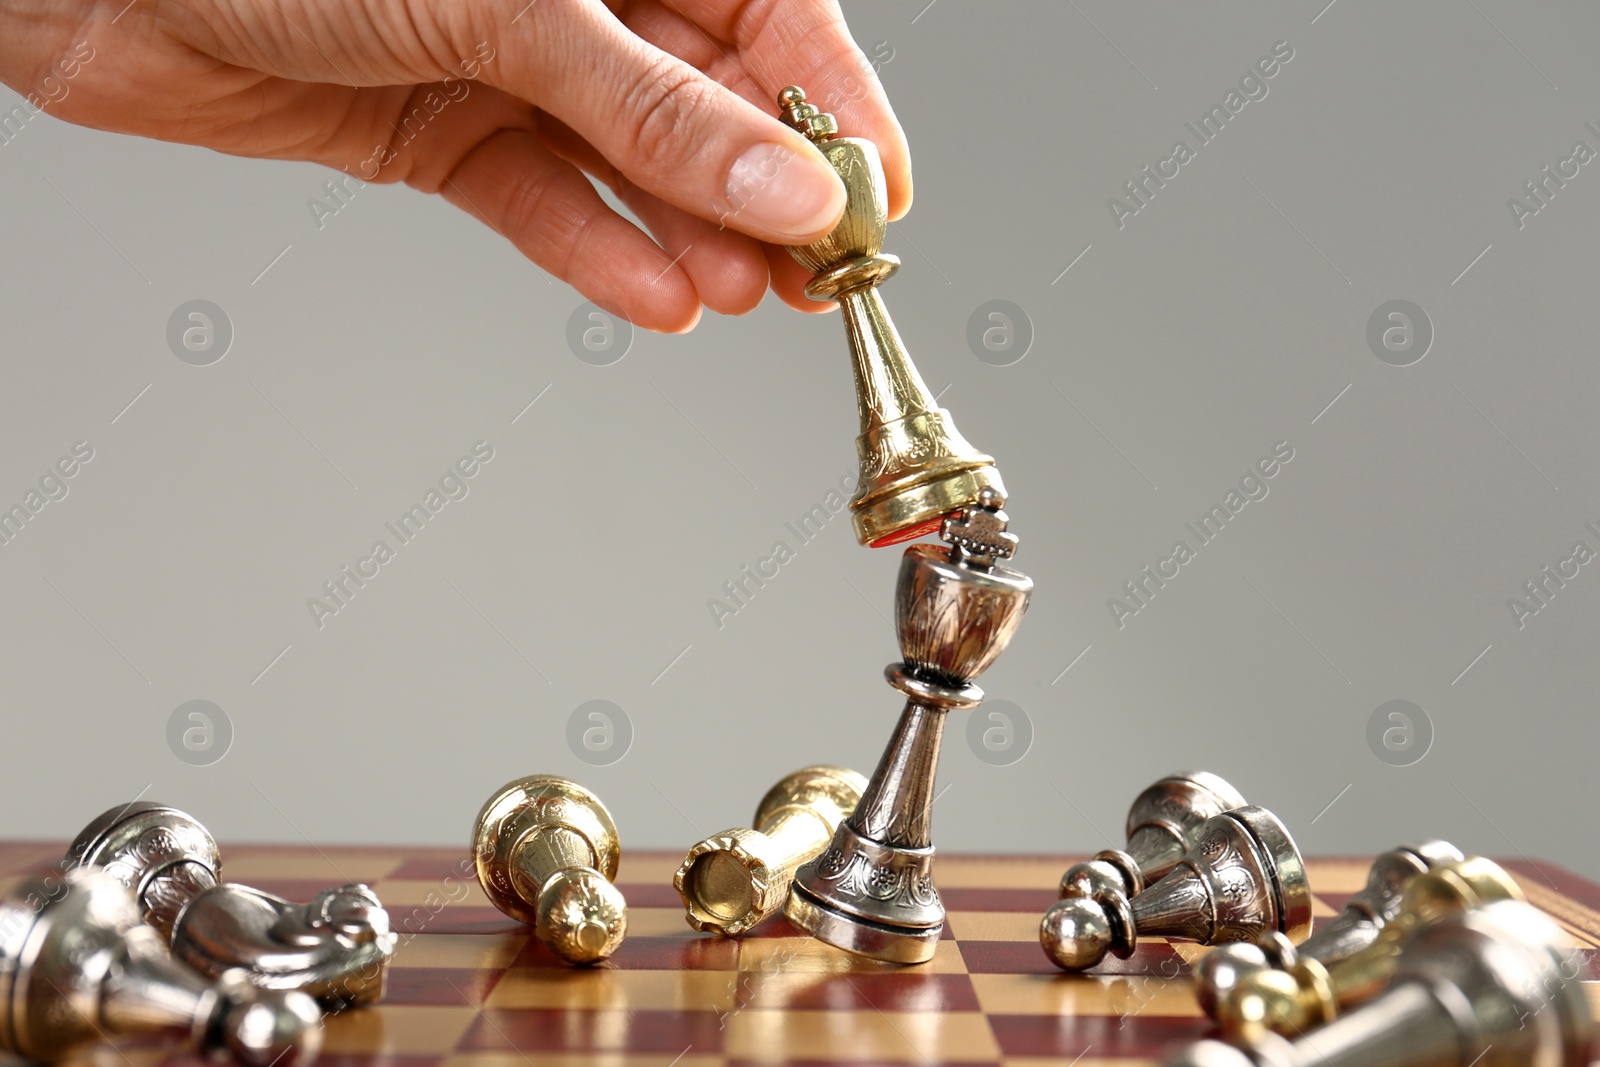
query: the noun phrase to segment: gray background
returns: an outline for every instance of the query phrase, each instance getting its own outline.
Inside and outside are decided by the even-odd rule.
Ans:
[[[884,294],[921,369],[969,439],[1000,458],[1036,599],[1027,623],[983,686],[1026,711],[1034,737],[1024,758],[996,767],[969,748],[964,712],[946,737],[935,839],[944,850],[1092,850],[1118,839],[1126,803],[1152,777],[1183,766],[1213,769],[1286,819],[1306,852],[1369,853],[1426,834],[1492,855],[1545,857],[1600,876],[1595,817],[1598,567],[1587,567],[1520,629],[1506,601],[1599,524],[1595,368],[1600,162],[1588,165],[1519,231],[1506,201],[1580,140],[1600,150],[1600,8],[1504,1],[1202,5],[881,1],[847,8],[905,123],[915,154],[916,206],[887,242],[907,263]],[[689,337],[638,335],[620,363],[596,368],[568,350],[567,319],[583,301],[449,205],[403,188],[366,187],[319,231],[307,206],[330,172],[91,132],[41,117],[0,150],[6,240],[0,260],[0,501],[10,504],[79,439],[96,456],[0,555],[4,836],[67,837],[101,809],[140,793],[188,808],[227,841],[463,842],[479,802],[504,779],[538,770],[577,775],[608,800],[629,845],[674,848],[745,818],[772,779],[809,760],[872,768],[900,704],[879,673],[896,650],[888,621],[897,553],[859,549],[840,516],[719,630],[706,603],[853,467],[854,404],[838,319],[801,317],[771,299],[744,319],[707,318]],[[319,630],[305,604],[480,439],[496,456],[420,536]],[[1254,502],[1120,630],[1106,604],[1280,440],[1296,454]],[[1295,58],[1135,217],[1119,230],[1106,203],[1283,39]],[[1437,334],[1425,359],[1395,368],[1368,348],[1367,318],[1393,298],[1420,304]],[[191,367],[168,350],[168,316],[197,297],[222,306],[236,335],[220,363]],[[967,318],[991,298],[1024,308],[1035,336],[1024,360],[995,368],[969,350]],[[568,748],[568,716],[595,698],[625,709],[634,737],[623,759],[592,768]],[[168,717],[196,698],[221,706],[235,734],[221,761],[192,767],[168,749]],[[1422,707],[1435,737],[1421,762],[1393,767],[1368,746],[1368,718],[1397,698]]]

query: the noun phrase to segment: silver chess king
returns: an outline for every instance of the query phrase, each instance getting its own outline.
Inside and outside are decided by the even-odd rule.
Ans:
[[[805,291],[814,299],[840,302],[853,364],[861,429],[856,442],[861,473],[851,507],[858,541],[876,547],[904,542],[937,531],[945,544],[919,543],[906,548],[899,570],[895,621],[903,660],[886,668],[888,682],[907,697],[898,725],[860,801],[821,855],[797,870],[785,909],[788,919],[825,943],[873,958],[910,965],[932,959],[946,914],[932,878],[931,812],[940,742],[948,711],[974,708],[984,695],[974,681],[1005,648],[1028,606],[1033,580],[1005,566],[1018,541],[1007,529],[1004,488],[993,460],[966,442],[923,383],[876,289],[900,264],[880,250],[888,222],[884,171],[875,145],[859,138],[839,137],[836,120],[806,102],[804,92],[791,85],[778,97],[783,119],[810,139],[841,175],[849,197],[844,216],[830,236],[790,251],[815,276]]]

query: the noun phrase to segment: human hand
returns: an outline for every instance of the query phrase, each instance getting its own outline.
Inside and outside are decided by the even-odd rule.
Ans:
[[[912,200],[908,147],[874,72],[851,38],[834,0],[392,0],[0,0],[0,79],[51,114],[85,126],[208,147],[238,156],[317,161],[361,181],[400,182],[443,196],[501,233],[529,258],[600,305],[646,328],[677,333],[693,328],[703,308],[737,315],[757,306],[769,285],[796,309],[827,310],[801,293],[808,276],[778,244],[800,244],[831,231],[845,204],[842,182],[805,138],[775,118],[777,91],[794,82],[839,119],[840,132],[876,141],[885,161],[891,219],[903,215]],[[654,238],[607,206],[583,172],[607,184]]]

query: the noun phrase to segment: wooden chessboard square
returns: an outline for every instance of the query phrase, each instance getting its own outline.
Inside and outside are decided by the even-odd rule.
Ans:
[[[224,848],[222,869],[225,880],[236,881],[258,887],[264,882],[301,883],[323,887],[353,883],[375,884],[390,876],[405,860],[404,852],[333,846],[297,848],[290,846],[243,845]]]
[[[1348,899],[1347,895],[1324,896],[1320,893],[1314,893],[1312,897],[1312,914],[1314,921],[1332,917],[1338,914]]]
[[[60,860],[66,852],[66,844],[59,842],[13,842],[0,844],[0,874],[19,877],[42,869]]]
[[[739,966],[741,943],[734,939],[708,937],[691,930],[685,923],[680,932],[654,936],[628,936],[605,963],[607,969],[639,970],[736,970]],[[519,967],[567,969],[568,965],[535,938],[529,938],[514,963]]]
[[[486,1004],[494,1009],[544,1008],[595,1011],[605,1010],[702,1011],[721,1013],[733,1010],[740,996],[740,974],[730,970],[627,970],[602,967],[589,968],[536,968],[514,967],[505,972]]]
[[[642,851],[625,850],[622,854],[616,878],[617,884],[634,883],[643,885],[671,887],[673,878],[684,857],[684,852]]]
[[[1077,858],[1052,855],[997,857],[940,853],[934,861],[934,880],[941,889],[1022,889],[1047,888],[1053,892],[1066,868]]]
[[[399,880],[408,880],[438,883],[450,878],[476,883],[475,865],[469,851],[464,848],[435,848],[412,847],[405,849],[402,861],[387,876]]]
[[[1123,1017],[1094,1015],[992,1014],[987,1016],[995,1041],[1006,1057],[1059,1057],[1068,1060],[1091,1053],[1120,1065],[1131,1059],[1146,1058],[1160,1060],[1185,1043],[1196,1040],[1211,1028],[1208,1020],[1146,1014]]]
[[[683,908],[682,898],[672,886],[670,880],[664,883],[625,882],[619,879],[616,884],[631,907],[672,908]]]
[[[1058,975],[1063,974],[1046,955],[1036,937],[1030,941],[977,941],[961,943],[961,951],[971,974]],[[1094,971],[1098,975],[1172,979],[1188,975],[1188,965],[1172,945],[1158,940],[1141,938],[1131,957],[1124,960],[1109,955]]]
[[[611,1051],[679,1053],[691,1048],[701,1053],[721,1051],[724,1041],[723,1016],[715,1011],[619,1010],[570,1011],[559,1008],[488,1008],[475,1018],[458,1046],[463,1051],[519,1051],[534,1056],[536,1064],[544,1052]]]
[[[966,969],[961,953],[954,940],[940,940],[930,961],[907,968],[899,965],[861,958],[807,937],[743,940],[739,966],[744,970],[771,973],[813,972],[828,973],[965,973]]]
[[[1119,1019],[1145,1015],[1198,1018],[1202,1016],[1188,983],[1159,977],[1086,975],[1070,975],[1059,972],[1050,975],[972,974],[971,981],[982,1010],[989,1013],[1089,1016]]]
[[[342,1012],[327,1019],[324,1029],[324,1049],[331,1054],[345,1053],[369,1056],[394,1053],[440,1055],[452,1051],[480,1012],[476,1007],[432,1005],[385,1004]]]
[[[470,967],[390,967],[383,1003],[393,1005],[477,1006],[483,1004],[501,980],[501,971]]]
[[[681,936],[691,938],[707,936],[696,932],[688,925],[683,907],[649,907],[637,906],[629,899],[627,918],[627,936],[666,937]]]
[[[964,943],[978,941],[1013,941],[1038,943],[1041,913],[1044,909],[1037,911],[947,911],[946,921],[956,939]]]
[[[499,971],[511,965],[529,939],[527,928],[518,926],[516,932],[493,935],[441,933],[431,933],[421,936],[400,938],[390,971],[411,967],[432,968],[471,968]]]
[[[941,1012],[979,1011],[979,1002],[968,975],[931,972],[918,968],[891,972],[857,973],[781,972],[767,974],[757,971],[742,971],[736,994],[736,1008],[768,1011]]]
[[[420,1055],[387,1053],[375,1055],[356,1053],[329,1053],[325,1051],[316,1061],[316,1067],[438,1067],[446,1058],[442,1055]],[[199,1060],[193,1067],[210,1067]],[[165,1067],[177,1067],[169,1062]]]
[[[780,913],[769,918],[741,936],[742,940],[769,938],[802,938],[807,936],[803,930],[796,926]]]
[[[931,1063],[993,1061],[1000,1053],[983,1014],[976,1012],[804,1011],[746,1009],[729,1017],[724,1047],[729,1057],[767,1063],[776,1061],[812,1060],[858,1064],[864,1061]]]
[[[1363,859],[1359,858],[1319,858],[1306,861],[1307,877],[1317,894],[1336,894],[1349,895],[1361,891],[1365,886],[1372,863],[1371,857]]]
[[[418,879],[389,877],[371,885],[390,912],[398,911],[405,912],[415,907],[430,910],[459,907],[485,908],[493,906],[474,875],[469,874],[466,879],[454,874],[434,879]]]

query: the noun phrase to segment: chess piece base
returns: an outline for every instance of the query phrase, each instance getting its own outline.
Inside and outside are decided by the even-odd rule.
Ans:
[[[869,958],[900,964],[918,964],[932,960],[944,925],[921,928],[891,926],[839,911],[817,900],[797,886],[792,888],[785,907],[785,916],[795,925],[819,940],[849,952]]]
[[[819,939],[838,948],[878,960],[906,964],[922,963],[932,958],[944,924],[945,912],[932,879],[933,848],[890,845],[864,836],[848,823],[841,825],[827,851],[797,872],[784,912],[791,922]]]

